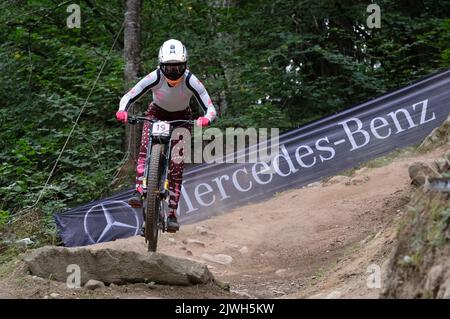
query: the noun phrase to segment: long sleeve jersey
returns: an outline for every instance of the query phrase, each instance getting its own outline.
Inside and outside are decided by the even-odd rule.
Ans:
[[[212,122],[216,116],[216,110],[209,95],[204,86],[199,79],[187,69],[180,84],[173,87],[169,85],[160,69],[156,69],[141,80],[127,93],[123,96],[120,102],[119,111],[127,111],[131,104],[137,100],[151,89],[153,93],[153,102],[160,107],[167,111],[172,112],[184,110],[189,106],[190,99],[194,95],[204,112],[206,117]]]

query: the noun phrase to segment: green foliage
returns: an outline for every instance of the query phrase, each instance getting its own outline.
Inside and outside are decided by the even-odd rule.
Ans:
[[[9,212],[1,210],[0,211],[0,227],[4,225],[5,225],[8,220],[10,216]]]
[[[0,31],[0,147],[0,208],[13,213],[35,202],[83,105],[104,60],[113,42],[113,38],[91,10],[82,5],[83,28],[79,29],[66,28],[67,6],[57,6],[54,1],[36,1],[21,5],[10,1],[1,5],[0,21],[3,27]],[[99,197],[107,192],[113,173],[123,156],[122,143],[124,131],[114,120],[114,113],[123,90],[123,62],[120,50],[116,48],[112,54],[61,159],[38,206],[49,221],[54,213]],[[109,13],[117,17],[106,22],[118,32],[121,26],[122,8],[116,8]]]

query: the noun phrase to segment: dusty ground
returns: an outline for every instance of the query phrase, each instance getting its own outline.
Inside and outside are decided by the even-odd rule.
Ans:
[[[430,161],[438,158],[445,151],[441,148],[423,155],[404,154],[380,167],[359,169],[349,177],[334,178],[335,182],[330,181],[323,184],[284,192],[265,202],[242,207],[217,217],[191,225],[182,226],[181,231],[173,235],[164,234],[160,239],[159,252],[192,259],[206,263],[218,280],[230,284],[231,292],[215,285],[188,287],[169,287],[141,284],[108,287],[93,291],[66,289],[65,284],[24,275],[21,263],[7,266],[15,269],[15,274],[6,276],[0,282],[0,298],[19,297],[44,298],[55,292],[54,298],[245,298],[377,298],[380,290],[367,287],[367,267],[372,264],[381,266],[389,254],[395,237],[396,222],[403,212],[411,186],[407,166],[416,161]],[[146,248],[142,236],[103,244],[107,246],[120,246],[127,249],[145,252]],[[230,264],[222,264],[206,260],[204,254],[222,254],[233,257]]]

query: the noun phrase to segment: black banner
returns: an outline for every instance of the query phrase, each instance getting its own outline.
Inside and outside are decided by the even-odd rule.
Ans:
[[[420,142],[449,116],[450,108],[450,69],[395,91],[386,94],[328,117],[319,120],[281,135],[279,153],[269,162],[222,164],[202,164],[185,172],[181,198],[178,213],[182,224],[196,222],[245,204],[267,199],[276,193],[294,187],[300,187],[358,165],[397,149]],[[78,246],[136,235],[138,231],[136,224],[141,222],[141,213],[130,208],[124,201],[133,191],[127,191],[105,199],[55,215],[64,243],[68,246]]]

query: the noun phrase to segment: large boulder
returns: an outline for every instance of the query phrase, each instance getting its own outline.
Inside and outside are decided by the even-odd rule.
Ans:
[[[73,271],[74,266],[68,267],[70,265],[79,265],[82,285],[92,279],[108,284],[112,283],[119,284],[143,282],[153,282],[161,284],[176,285],[185,285],[204,284],[212,281],[213,277],[206,265],[193,261],[157,253],[150,253],[144,254],[137,252],[110,248],[94,249],[89,247],[71,248],[47,246],[32,251],[23,257],[30,270],[31,274],[41,277],[66,282],[68,277]]]
[[[440,127],[435,128],[424,140],[418,148],[421,151],[426,151],[432,149],[433,147],[437,147],[443,145],[447,143],[450,143],[450,115],[443,123]]]
[[[411,179],[411,184],[418,186],[421,186],[425,184],[428,178],[432,177],[436,177],[436,174],[429,164],[418,162],[414,162],[416,163],[411,164],[408,169],[409,175]]]

